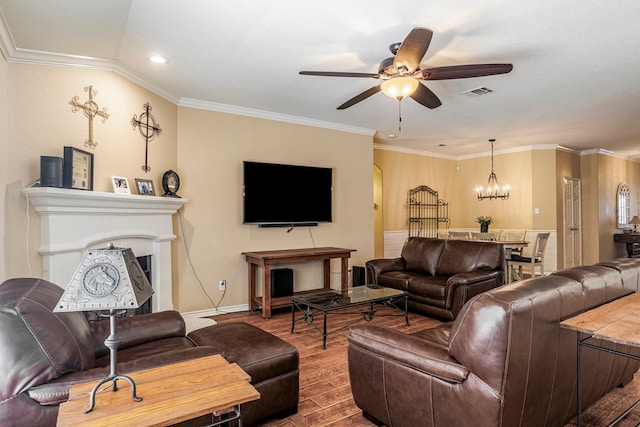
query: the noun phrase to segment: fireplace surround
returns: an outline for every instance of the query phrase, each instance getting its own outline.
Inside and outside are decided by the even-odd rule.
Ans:
[[[23,190],[28,203],[41,217],[41,238],[39,252],[42,257],[42,278],[64,287],[68,284],[85,251],[105,246],[108,242],[120,247],[130,247],[136,256],[151,255],[151,272],[153,279],[152,311],[173,310],[172,293],[172,258],[171,241],[175,239],[172,216],[189,200],[180,198],[129,195],[47,187],[32,187]]]

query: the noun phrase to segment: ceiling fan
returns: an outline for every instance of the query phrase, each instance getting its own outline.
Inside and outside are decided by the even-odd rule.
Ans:
[[[341,110],[352,106],[381,91],[387,95],[400,100],[408,96],[424,106],[432,109],[438,107],[442,104],[439,98],[429,89],[417,81],[422,80],[438,80],[455,79],[486,76],[508,73],[513,69],[512,64],[481,64],[450,66],[420,69],[420,63],[428,48],[433,35],[432,30],[417,27],[411,30],[402,43],[394,43],[388,47],[394,56],[386,59],[380,63],[378,73],[307,71],[299,71],[300,75],[307,75],[337,77],[350,77],[371,78],[383,80],[381,84],[368,89],[343,103],[336,109]]]

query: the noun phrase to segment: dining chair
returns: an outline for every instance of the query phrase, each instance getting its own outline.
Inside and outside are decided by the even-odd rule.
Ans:
[[[438,229],[437,232],[437,237],[440,239],[448,239],[449,237],[449,231],[446,229]]]
[[[522,278],[523,266],[528,266],[530,269],[532,278],[536,275],[536,267],[539,267],[541,276],[544,276],[544,256],[546,247],[550,234],[551,233],[538,233],[535,240],[530,257],[526,257],[512,253],[511,258],[507,261],[508,265],[508,268],[512,268],[517,267],[519,277]]]
[[[501,230],[499,236],[497,240],[505,242],[524,242],[526,235],[527,230]],[[510,253],[514,253],[522,256],[522,248],[514,248],[510,250]]]
[[[449,231],[448,235],[449,239],[456,240],[465,240],[469,239],[469,232],[465,231]]]
[[[471,232],[471,239],[474,240],[492,241],[496,241],[497,239],[496,233],[488,232],[484,233],[480,232]]]

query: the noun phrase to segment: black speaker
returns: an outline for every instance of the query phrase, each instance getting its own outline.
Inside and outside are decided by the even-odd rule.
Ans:
[[[365,273],[365,267],[357,266],[353,266],[352,269],[352,286],[361,286],[366,284]]]
[[[41,156],[40,161],[40,187],[63,187],[63,158],[50,156]]]
[[[280,269],[271,269],[271,294],[272,298],[284,297],[293,295],[293,270],[289,268],[284,268]]]

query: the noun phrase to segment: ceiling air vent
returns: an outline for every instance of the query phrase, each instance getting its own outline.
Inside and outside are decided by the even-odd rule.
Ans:
[[[480,87],[463,92],[461,93],[467,95],[472,96],[480,96],[488,94],[493,92],[494,91],[486,87]]]

